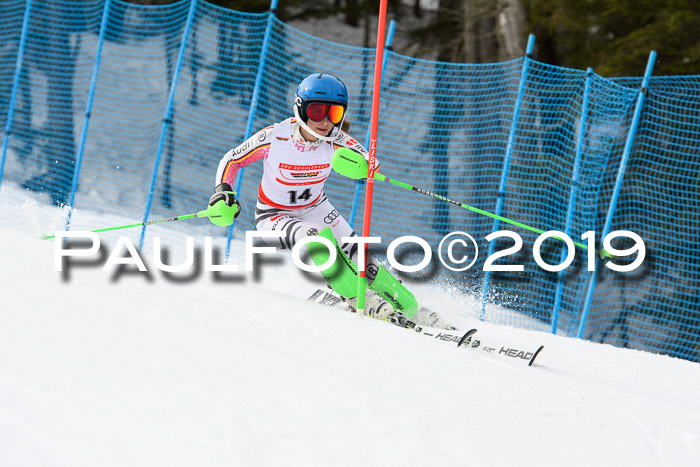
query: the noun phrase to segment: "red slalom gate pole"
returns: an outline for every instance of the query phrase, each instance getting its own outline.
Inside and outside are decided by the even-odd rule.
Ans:
[[[380,95],[385,30],[387,7],[387,0],[381,0],[378,22],[378,26],[373,84],[373,95],[371,111],[371,123],[369,153],[369,166],[366,189],[363,224],[362,237],[369,237],[370,233],[372,200],[374,184],[374,175],[375,171]],[[357,303],[358,316],[364,316],[365,296],[367,285],[366,269],[369,250],[369,244],[365,242],[362,246],[364,253],[364,264],[360,264],[359,273]]]

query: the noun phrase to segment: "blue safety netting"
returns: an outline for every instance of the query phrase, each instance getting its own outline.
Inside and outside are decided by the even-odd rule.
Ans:
[[[648,256],[636,273],[613,272],[598,258],[595,277],[588,270],[588,252],[576,246],[574,263],[562,273],[547,272],[533,260],[533,246],[539,234],[442,201],[382,183],[375,183],[372,232],[384,240],[374,251],[381,257],[389,241],[408,234],[423,238],[435,249],[445,235],[460,230],[476,238],[480,253],[476,264],[466,272],[451,272],[434,261],[429,271],[403,277],[406,282],[431,279],[477,297],[484,305],[481,316],[489,320],[700,361],[699,185],[700,173],[700,76],[651,77],[646,91],[641,77],[606,79],[592,72],[551,66],[527,57],[495,64],[455,64],[416,59],[385,50],[377,150],[383,174],[468,205],[543,230],[560,230],[579,243],[585,233],[593,230],[599,247],[603,231],[630,230],[643,238]],[[7,0],[0,3],[0,119],[5,129],[0,166],[0,207],[20,210],[32,203],[51,203],[63,207],[59,224],[77,230],[94,229],[95,212],[110,226],[195,212],[204,207],[214,185],[217,164],[222,155],[257,130],[290,116],[296,83],[311,72],[324,71],[339,75],[349,87],[351,134],[364,144],[368,141],[375,50],[337,44],[306,34],[278,20],[272,13],[258,14],[231,11],[203,1],[183,0],[169,5],[143,6],[120,0]],[[335,205],[361,232],[365,185],[333,174],[325,188]],[[240,197],[244,210],[232,233],[234,238],[253,228],[253,214],[262,164],[246,167],[240,178]],[[222,248],[228,243],[228,232],[204,222],[146,228],[145,239],[157,235],[176,243],[185,235],[213,236]],[[484,237],[500,229],[516,232],[523,240],[523,248],[495,264],[524,266],[522,272],[483,272],[488,252],[511,247],[513,240],[501,239],[490,245]],[[558,265],[566,253],[560,240],[547,240],[541,248],[543,261]],[[118,232],[139,242],[142,229]],[[518,313],[492,313],[492,305],[502,305]],[[634,246],[630,239],[617,239],[616,248]],[[402,256],[410,260],[417,253],[408,249]],[[642,105],[637,124],[633,120],[638,105]]]

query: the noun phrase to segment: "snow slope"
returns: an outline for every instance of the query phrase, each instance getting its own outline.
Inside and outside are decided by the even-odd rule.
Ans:
[[[568,465],[700,466],[700,366],[688,361],[480,322],[444,306],[463,327],[475,323],[482,331],[513,342],[542,343],[546,346],[534,367],[439,342],[383,323],[303,300],[304,294],[318,286],[288,264],[268,265],[259,276],[222,281],[209,274],[178,283],[155,271],[151,274],[102,272],[98,266],[72,268],[68,278],[54,270],[54,242],[37,240],[37,219],[25,219],[20,227],[0,226],[0,282],[3,291],[0,309],[0,466],[339,466],[432,465],[529,466]]]

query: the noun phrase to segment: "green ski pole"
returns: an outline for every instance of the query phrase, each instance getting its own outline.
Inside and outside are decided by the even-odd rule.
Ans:
[[[90,231],[95,233],[99,232],[116,230],[136,227],[149,225],[195,218],[209,217],[207,209],[195,213],[168,218],[132,224],[98,229]],[[44,240],[55,238],[55,235],[48,235],[42,234],[40,238]]]
[[[448,198],[383,175],[379,173],[375,173],[374,180],[385,181],[400,187],[456,205],[473,212],[534,232],[541,234],[545,233],[545,231],[480,209]],[[352,179],[366,179],[368,171],[368,164],[364,156],[348,148],[340,148],[335,151],[332,161],[332,167],[338,173]],[[615,257],[603,249],[597,251],[601,258],[613,258]],[[588,246],[579,242],[573,241],[573,244],[587,250]],[[551,237],[556,239],[563,240],[557,237]]]

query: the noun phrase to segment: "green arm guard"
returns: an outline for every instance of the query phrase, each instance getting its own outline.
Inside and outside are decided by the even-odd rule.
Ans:
[[[206,211],[206,215],[212,223],[218,226],[228,226],[232,224],[234,219],[237,217],[240,211],[240,206],[237,202],[230,206],[227,203],[225,199],[220,199],[212,205],[209,205]],[[235,193],[231,193],[235,196]]]
[[[232,191],[232,187],[227,183],[222,183],[214,188],[214,193],[210,198],[206,214],[211,222],[218,226],[230,226],[235,218],[239,215],[241,208],[240,204],[236,197],[236,192]]]

